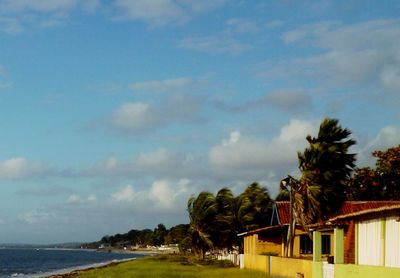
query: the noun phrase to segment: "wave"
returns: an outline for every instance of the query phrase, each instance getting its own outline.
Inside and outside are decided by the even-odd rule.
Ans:
[[[103,267],[114,263],[120,263],[134,260],[137,258],[129,258],[125,259],[114,259],[109,261],[98,263],[96,263],[85,265],[73,267],[65,268],[53,271],[40,273],[38,274],[28,274],[22,276],[25,278],[42,278],[51,276],[56,275],[60,275],[69,273],[77,271],[88,270],[88,269],[97,268]],[[20,277],[18,276],[13,276],[16,277]]]

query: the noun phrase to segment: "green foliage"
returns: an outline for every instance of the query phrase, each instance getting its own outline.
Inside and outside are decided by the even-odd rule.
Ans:
[[[301,178],[295,191],[295,202],[298,211],[298,215],[303,217],[302,222],[309,223],[317,220],[324,219],[337,210],[345,199],[346,184],[351,175],[353,169],[355,165],[355,154],[348,153],[350,147],[356,143],[354,140],[349,138],[351,132],[347,129],[342,128],[338,123],[338,120],[328,118],[322,121],[317,137],[306,136],[309,145],[302,153],[298,152],[299,164],[299,168],[301,172]]]
[[[371,154],[377,159],[376,162],[375,168],[367,167],[356,169],[355,173],[349,183],[348,192],[348,198],[355,200],[398,200],[400,197],[400,145],[381,151],[375,151]]]
[[[168,244],[179,244],[182,240],[188,236],[189,225],[185,224],[180,224],[173,227],[169,230],[166,228],[164,224],[160,223],[153,231],[149,229],[139,230],[132,229],[127,233],[121,234],[117,234],[110,236],[108,235],[103,237],[97,245],[104,244],[109,244],[114,247],[131,245],[133,246],[146,247],[147,245],[154,246],[158,246]]]
[[[197,198],[193,196],[188,200],[188,204],[187,208],[189,215],[190,223],[190,227],[189,232],[191,236],[191,242],[193,251],[200,256],[204,258],[207,251],[213,249],[213,243],[211,239],[211,235],[213,231],[214,226],[217,213],[217,206],[213,194],[209,192],[201,192]]]
[[[224,188],[220,189],[215,197],[210,192],[202,192],[196,197],[189,198],[188,209],[191,227],[190,231],[192,239],[192,248],[198,254],[204,257],[204,253],[209,250],[216,248],[231,250],[234,246],[238,246],[242,249],[242,240],[236,236],[237,234],[248,230],[263,227],[267,225],[271,207],[272,201],[266,188],[262,187],[257,183],[251,183],[240,195],[235,197],[229,188]]]

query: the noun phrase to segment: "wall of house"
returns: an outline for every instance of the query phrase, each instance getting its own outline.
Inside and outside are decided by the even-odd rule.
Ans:
[[[270,256],[270,275],[273,277],[296,277],[297,274],[300,273],[304,275],[303,278],[310,278],[314,276],[312,276],[313,262],[310,260],[298,259],[278,257],[274,256]]]
[[[366,266],[362,265],[344,264],[335,264],[335,278],[373,278],[380,277],[384,278],[385,277],[400,277],[400,268],[393,268],[378,266]]]
[[[269,253],[269,255],[282,255],[282,244],[276,239],[269,239],[268,241],[266,240],[258,240],[257,245],[257,254],[264,254]]]
[[[259,255],[267,253],[274,253],[278,255],[282,255],[282,247],[281,238],[273,238],[265,239],[267,238],[259,239],[258,234],[252,234],[254,235],[249,235],[245,237],[244,238],[244,254]]]

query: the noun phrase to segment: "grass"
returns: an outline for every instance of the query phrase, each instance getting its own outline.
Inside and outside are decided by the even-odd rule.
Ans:
[[[199,261],[192,257],[176,255],[159,255],[157,256],[147,257],[124,263],[118,264],[103,268],[95,269],[79,273],[77,277],[84,278],[92,278],[133,277],[137,278],[160,277],[178,277],[196,277],[219,278],[263,278],[267,277],[267,274],[261,272],[245,269],[241,269],[232,266],[230,262],[224,261]]]

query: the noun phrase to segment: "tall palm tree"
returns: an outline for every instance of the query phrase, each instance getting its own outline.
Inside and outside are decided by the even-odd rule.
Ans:
[[[243,194],[235,197],[229,188],[222,188],[217,194],[215,199],[217,204],[218,212],[216,219],[217,232],[215,234],[216,240],[213,242],[219,247],[230,249],[234,246],[238,246],[241,251],[243,248],[243,242],[237,236],[237,234],[246,231],[246,227],[255,219],[253,205],[248,197]]]
[[[308,224],[314,221],[325,219],[339,208],[345,199],[346,182],[350,177],[352,171],[355,166],[356,155],[348,153],[350,147],[357,142],[349,137],[352,133],[347,129],[342,128],[338,123],[338,120],[326,118],[321,123],[317,137],[306,136],[310,147],[305,149],[303,153],[298,152],[299,168],[301,172],[301,177],[294,194],[294,201],[295,207],[301,219],[302,224]]]
[[[192,247],[195,253],[201,257],[204,258],[207,251],[213,248],[213,243],[211,238],[213,227],[215,224],[215,219],[217,212],[217,206],[213,194],[209,192],[201,192],[197,198],[193,196],[189,198],[187,211],[188,210],[190,221],[190,225],[189,232],[190,234]]]
[[[248,213],[251,215],[252,219],[249,219],[250,221],[244,223],[244,230],[250,230],[259,228],[264,227],[268,225],[268,219],[271,211],[272,205],[272,200],[267,189],[256,182],[254,182],[248,186],[242,194],[241,193],[242,198],[247,198],[250,203],[250,210]]]

